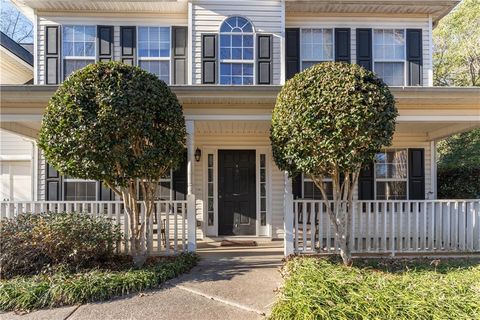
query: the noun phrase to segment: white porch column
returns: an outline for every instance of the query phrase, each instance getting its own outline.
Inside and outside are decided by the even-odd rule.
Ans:
[[[289,177],[287,172],[284,172],[284,255],[287,256],[294,253],[294,236],[293,238],[294,219],[292,185],[292,181]]]
[[[186,140],[187,150],[187,208],[188,248],[188,252],[196,252],[196,219],[195,196],[193,193],[193,181],[194,149],[194,121],[186,121],[186,126],[187,136]]]
[[[433,199],[437,199],[437,156],[436,147],[437,145],[435,140],[432,140],[430,144],[431,164],[430,163],[431,173],[431,191],[433,192],[432,197]]]

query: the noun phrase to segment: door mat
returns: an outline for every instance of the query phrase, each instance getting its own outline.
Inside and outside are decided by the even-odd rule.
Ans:
[[[222,240],[220,244],[220,246],[226,247],[245,246],[256,246],[258,245],[256,241],[252,240]]]

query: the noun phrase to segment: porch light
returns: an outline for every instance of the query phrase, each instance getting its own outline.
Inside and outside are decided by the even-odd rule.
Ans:
[[[194,156],[196,161],[199,162],[201,158],[201,151],[198,147],[195,151]]]

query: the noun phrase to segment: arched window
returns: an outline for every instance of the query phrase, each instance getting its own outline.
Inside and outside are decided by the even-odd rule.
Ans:
[[[222,24],[220,28],[220,84],[229,85],[252,85],[254,81],[254,30],[252,24],[246,19],[242,17],[234,16],[226,19]]]

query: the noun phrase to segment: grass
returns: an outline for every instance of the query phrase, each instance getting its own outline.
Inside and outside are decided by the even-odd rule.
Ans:
[[[25,277],[17,277],[12,279],[0,281],[0,311],[27,311],[44,308],[86,303],[106,300],[115,297],[154,288],[166,281],[190,270],[197,263],[198,257],[193,254],[183,254],[173,258],[158,260],[153,260],[141,269],[135,269],[130,267],[120,270],[97,269],[75,273],[63,272]]]
[[[271,319],[396,319],[433,319],[437,320],[456,319],[480,319],[480,268],[479,261],[454,260],[443,261],[415,260],[391,261],[367,260],[355,261],[355,267],[346,267],[336,261],[312,257],[296,257],[286,262],[283,271],[285,282],[271,315]]]

